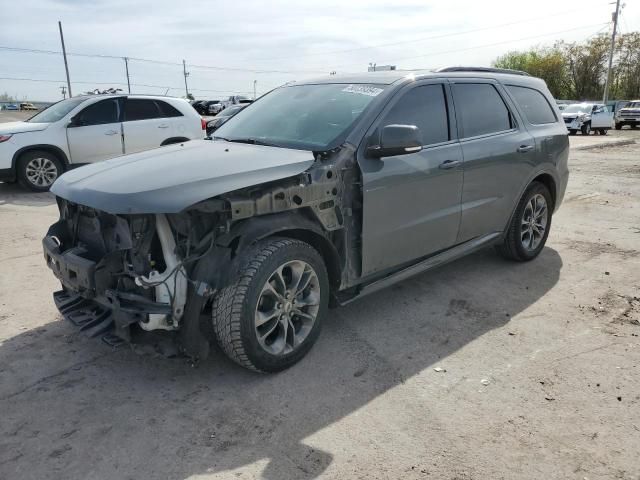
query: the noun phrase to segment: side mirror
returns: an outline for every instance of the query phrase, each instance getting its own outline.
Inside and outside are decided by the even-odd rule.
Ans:
[[[380,136],[379,145],[373,145],[367,148],[367,153],[376,158],[414,153],[418,152],[422,150],[422,136],[418,127],[413,125],[388,125],[382,128]]]
[[[80,126],[78,116],[76,115],[77,116],[72,117],[67,125],[68,129],[69,128]]]

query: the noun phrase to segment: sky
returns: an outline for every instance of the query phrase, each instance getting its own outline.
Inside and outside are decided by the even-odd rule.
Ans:
[[[132,92],[185,96],[182,60],[186,60],[189,90],[196,98],[219,99],[234,94],[253,95],[254,84],[258,95],[286,82],[336,73],[365,72],[370,63],[396,65],[398,69],[434,68],[453,65],[489,66],[496,57],[510,51],[538,45],[551,45],[555,40],[579,41],[601,32],[611,32],[612,0],[582,0],[578,2],[551,0],[438,0],[325,0],[271,1],[241,0],[153,0],[0,0],[0,92],[35,101],[51,101],[61,99],[60,87],[66,84],[63,59],[59,53],[25,52],[11,49],[29,49],[61,52],[57,21],[62,22],[69,62],[73,95],[97,88],[117,87],[127,91],[124,57],[128,57]],[[626,5],[622,12],[619,32],[640,31],[640,0],[622,0]]]

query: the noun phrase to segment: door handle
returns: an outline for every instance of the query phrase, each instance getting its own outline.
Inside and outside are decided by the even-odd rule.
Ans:
[[[158,128],[165,129],[165,128],[169,128],[170,127],[166,124],[162,124],[158,126]]]
[[[105,131],[105,135],[109,135],[110,136],[119,134],[119,132],[115,130],[110,130],[106,132]]]
[[[531,151],[535,148],[533,145],[521,145],[517,150],[518,153],[525,153]]]
[[[443,162],[439,165],[440,170],[441,169],[449,169],[454,168],[461,164],[461,161],[457,160],[447,160]]]

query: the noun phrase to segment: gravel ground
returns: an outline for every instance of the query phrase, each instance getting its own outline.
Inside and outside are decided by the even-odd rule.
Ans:
[[[548,244],[538,259],[526,264],[508,263],[488,249],[400,284],[347,307],[331,311],[319,341],[306,359],[286,372],[269,376],[254,374],[234,365],[218,352],[196,369],[182,361],[138,355],[125,348],[116,350],[77,335],[71,325],[60,320],[50,295],[58,286],[43,262],[39,240],[57,215],[51,195],[25,193],[14,185],[0,184],[0,460],[0,479],[146,479],[263,478],[272,480],[326,478],[335,479],[640,479],[640,144],[572,151],[572,174],[563,206],[555,216]],[[640,131],[611,132],[611,138],[640,139]],[[571,142],[597,142],[600,137],[577,138]]]

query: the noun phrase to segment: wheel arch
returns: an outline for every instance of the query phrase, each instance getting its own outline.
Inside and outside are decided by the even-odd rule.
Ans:
[[[515,213],[520,200],[532,183],[536,181],[543,184],[549,191],[552,198],[553,205],[552,212],[555,210],[557,204],[558,190],[558,183],[553,174],[545,170],[543,171],[539,171],[533,174],[523,185],[515,201],[511,212],[506,223],[503,231],[506,232],[510,224]]]
[[[231,247],[236,255],[257,242],[266,238],[276,236],[286,237],[303,241],[314,247],[324,259],[332,290],[336,291],[340,288],[342,269],[340,256],[336,248],[327,236],[321,226],[298,211],[294,211],[249,218],[231,227],[230,231],[218,239],[218,243],[227,247]]]
[[[17,163],[20,157],[25,153],[35,150],[40,150],[49,152],[53,154],[62,162],[65,169],[68,169],[70,163],[66,154],[60,147],[50,144],[36,144],[23,147],[17,150],[13,155],[11,164],[13,169],[15,170]]]

